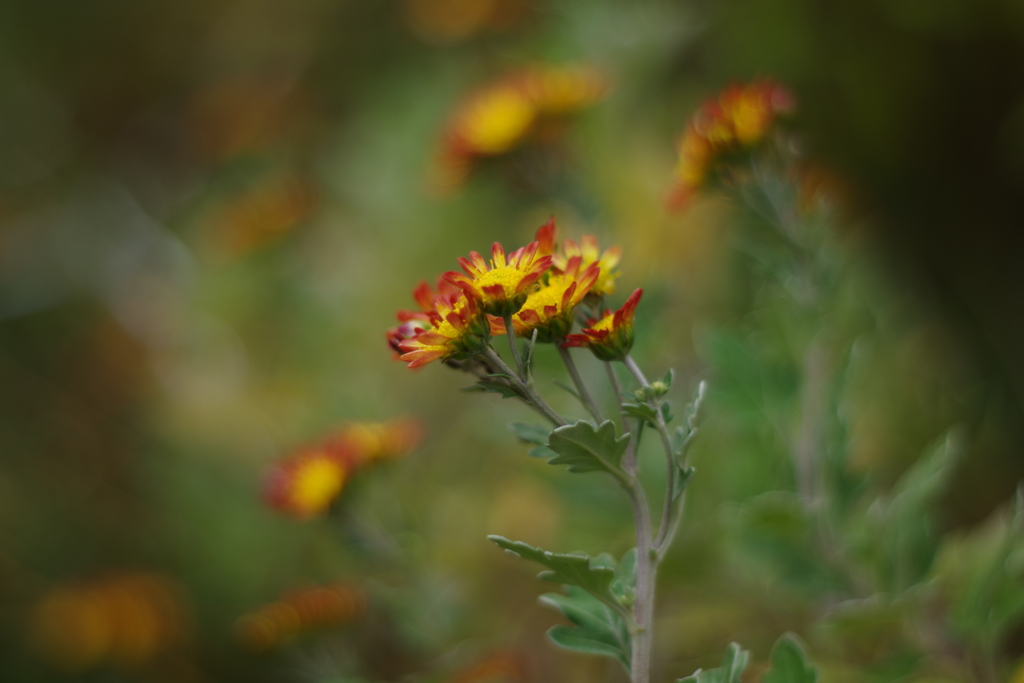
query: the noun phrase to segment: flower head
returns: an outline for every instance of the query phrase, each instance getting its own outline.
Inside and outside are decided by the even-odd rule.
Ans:
[[[334,451],[320,444],[300,451],[276,463],[267,473],[264,484],[264,497],[272,507],[300,518],[310,518],[324,514],[340,494],[349,478],[350,466]]]
[[[539,246],[538,253],[552,255],[552,269],[557,273],[565,273],[569,268],[569,264],[574,257],[581,257],[580,267],[586,269],[596,263],[599,269],[598,277],[588,292],[596,296],[611,295],[615,293],[615,280],[622,274],[615,269],[621,258],[621,248],[617,246],[608,248],[602,254],[596,237],[592,235],[584,235],[579,242],[569,239],[563,242],[560,249],[557,248],[556,237],[557,231],[554,217],[538,229],[536,239]]]
[[[159,574],[127,572],[92,580],[58,586],[46,594],[33,610],[31,622],[31,635],[34,646],[53,664],[70,672],[80,672],[105,664],[121,668],[130,668],[146,664],[181,643],[186,636],[188,608],[180,587],[168,577]]]
[[[632,347],[634,339],[633,319],[636,307],[642,295],[642,289],[636,289],[619,310],[614,312],[606,310],[602,318],[588,320],[589,326],[581,330],[581,334],[569,335],[562,346],[586,346],[600,359],[606,361],[620,360],[628,354]]]
[[[398,342],[398,347],[402,354],[400,360],[407,362],[410,369],[415,369],[434,360],[463,359],[474,357],[482,352],[490,336],[490,323],[480,310],[475,300],[469,297],[463,291],[449,298],[439,295],[435,295],[433,308],[428,315],[431,326],[418,332],[415,336]]]
[[[517,70],[501,77],[473,91],[457,106],[441,136],[441,149],[434,167],[436,189],[443,193],[452,191],[464,182],[476,160],[497,157],[509,153],[530,141],[552,138],[551,132],[561,130],[567,116],[591,106],[603,97],[607,89],[606,80],[598,71],[586,66],[548,66],[542,65]]]
[[[565,273],[550,273],[540,287],[530,293],[521,309],[513,318],[514,329],[517,335],[530,337],[535,330],[538,332],[537,341],[545,343],[561,340],[572,330],[574,309],[590,291],[600,274],[598,263],[592,263],[585,269],[581,268],[582,259],[577,256],[571,259]],[[495,318],[492,322],[498,334],[505,334],[504,322]]]
[[[249,648],[256,651],[264,651],[285,643],[307,632],[339,626],[362,616],[366,609],[366,598],[362,589],[343,583],[335,583],[325,586],[315,586],[294,591],[239,618],[235,627],[237,637]]]
[[[779,115],[791,112],[793,101],[788,89],[763,79],[743,86],[737,85],[730,86],[715,99],[703,104],[688,122],[679,144],[679,158],[675,175],[675,183],[668,202],[672,208],[684,205],[696,189],[704,185],[717,159],[761,143],[767,136]]]
[[[489,265],[478,252],[471,252],[469,258],[460,258],[459,262],[466,274],[453,271],[444,274],[446,279],[464,291],[469,301],[476,302],[485,313],[499,317],[515,314],[523,307],[531,288],[551,265],[551,256],[537,256],[538,243],[534,242],[513,252],[507,257],[503,248],[497,241],[492,248],[492,257]]]

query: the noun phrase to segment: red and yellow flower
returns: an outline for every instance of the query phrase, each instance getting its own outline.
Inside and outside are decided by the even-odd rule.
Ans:
[[[642,289],[636,289],[618,311],[606,310],[602,318],[588,320],[588,327],[582,329],[580,334],[570,334],[562,345],[566,347],[578,346],[587,347],[600,359],[606,361],[620,360],[628,354],[632,347],[634,340],[633,320],[636,307],[642,295]]]
[[[532,139],[552,137],[552,132],[565,117],[591,106],[602,98],[608,89],[606,79],[595,69],[579,65],[537,66],[515,71],[477,89],[458,105],[442,135],[441,149],[434,167],[436,189],[443,193],[452,191],[464,182],[476,160],[497,157],[510,152]]]
[[[545,255],[552,254],[552,270],[557,273],[564,273],[569,269],[569,264],[574,257],[580,257],[582,269],[586,269],[596,263],[599,269],[599,274],[589,293],[595,296],[611,295],[615,293],[615,280],[622,274],[615,269],[621,259],[621,248],[617,246],[608,248],[602,254],[596,237],[592,235],[584,235],[578,243],[570,239],[566,239],[559,249],[556,240],[557,230],[554,217],[538,229],[536,237],[539,247],[538,253]]]
[[[582,258],[578,255],[570,259],[563,272],[549,274],[546,282],[529,294],[522,308],[513,318],[514,329],[517,335],[530,337],[534,330],[538,331],[537,341],[547,343],[561,340],[571,331],[573,324],[573,315],[575,308],[591,290],[600,275],[600,266],[596,263],[591,263],[586,269],[582,268]],[[493,323],[504,333],[504,322],[497,320]]]
[[[743,86],[733,85],[721,93],[718,98],[703,104],[688,122],[679,144],[679,158],[675,174],[675,182],[668,201],[670,208],[677,208],[686,203],[695,191],[705,183],[716,161],[724,156],[758,145],[766,138],[779,115],[790,112],[793,107],[792,97],[787,89],[770,81],[760,80]]]
[[[434,360],[461,360],[474,357],[482,352],[488,342],[490,334],[490,323],[477,305],[476,301],[462,292],[450,297],[435,295],[434,308],[427,315],[431,326],[418,332],[415,336],[398,342],[398,347],[401,352],[400,360],[407,362],[410,369],[415,369]]]
[[[265,476],[263,494],[265,499],[273,508],[303,519],[308,519],[324,514],[341,494],[350,479],[361,469],[376,462],[406,454],[415,448],[423,433],[418,422],[407,419],[400,419],[381,424],[369,423],[351,423],[321,441],[301,448],[273,464]]]
[[[466,274],[450,271],[443,276],[450,282],[464,291],[469,302],[476,302],[485,313],[499,317],[511,315],[519,311],[525,303],[533,286],[550,266],[552,261],[552,256],[538,256],[538,243],[534,242],[513,252],[507,257],[503,248],[497,241],[492,248],[490,264],[477,252],[471,252],[469,258],[460,257],[459,262]]]
[[[306,633],[340,626],[362,616],[366,610],[366,596],[359,587],[343,583],[335,583],[325,586],[316,586],[292,592],[239,618],[235,626],[236,637],[248,648],[255,651],[264,651],[286,643]]]

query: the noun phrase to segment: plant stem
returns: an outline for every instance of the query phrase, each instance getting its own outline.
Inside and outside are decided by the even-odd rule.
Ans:
[[[637,560],[636,595],[634,605],[634,614],[637,626],[632,636],[631,669],[631,683],[649,683],[653,640],[653,617],[657,563],[656,554],[652,552],[652,529],[649,509],[643,489],[636,477],[630,477],[623,485],[630,498],[636,528]]]
[[[614,367],[611,362],[604,361],[604,364],[615,395],[615,401],[619,411],[621,420],[621,424],[623,433],[627,433],[630,431],[629,426],[629,422],[627,414],[621,406],[622,400],[622,389],[621,384],[615,372]]]
[[[488,344],[484,351],[485,357],[510,378],[510,382],[526,403],[534,407],[557,427],[568,424],[539,394],[532,385],[526,382],[501,359],[500,355]]]
[[[655,426],[659,434],[666,457],[666,489],[661,518],[658,534],[654,543],[654,547],[659,554],[667,544],[666,539],[670,543],[669,533],[673,526],[677,527],[679,523],[673,524],[673,499],[675,495],[675,476],[674,468],[678,466],[675,461],[671,441],[671,437],[664,419],[659,400],[652,398],[646,401],[654,410],[656,415],[656,422]],[[641,370],[628,354],[622,361],[645,390],[650,387],[649,383]],[[684,501],[680,500],[679,505],[680,510]]]
[[[572,358],[569,350],[556,343],[555,345],[575,385],[584,406],[599,424],[604,421],[604,417],[589,391],[580,374]]]
[[[512,314],[504,316],[504,323],[507,337],[513,359],[518,370],[518,375],[524,383],[528,380],[528,375],[521,356],[514,329]]]

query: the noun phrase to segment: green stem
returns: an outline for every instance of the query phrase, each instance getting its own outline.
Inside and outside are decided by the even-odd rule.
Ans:
[[[555,346],[575,385],[584,406],[597,422],[599,424],[604,421],[604,417],[589,391],[580,374],[574,362],[568,349],[563,347],[556,342]]]
[[[518,376],[525,384],[528,380],[528,375],[521,356],[514,329],[512,314],[504,316],[504,323],[509,345],[513,359],[518,370]]]
[[[635,521],[637,552],[636,596],[633,609],[636,623],[635,631],[632,636],[631,671],[631,683],[649,683],[653,640],[653,619],[657,561],[656,553],[652,552],[652,531],[649,507],[642,487],[636,477],[631,477],[622,484],[629,496]]]
[[[484,351],[485,357],[510,378],[509,381],[527,404],[535,408],[557,427],[568,424],[537,392],[532,385],[526,383],[507,365],[496,351],[488,344]]]

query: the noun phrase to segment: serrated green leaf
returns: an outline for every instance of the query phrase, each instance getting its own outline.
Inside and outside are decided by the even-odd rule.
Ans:
[[[630,668],[631,641],[628,631],[621,617],[612,609],[579,587],[566,586],[567,594],[551,593],[541,596],[540,603],[557,608],[573,623],[575,627],[557,626],[548,635],[556,644],[568,649],[611,657],[620,662],[628,672]]]
[[[792,634],[787,633],[780,637],[773,647],[771,654],[771,668],[762,676],[761,683],[817,683],[817,671],[815,667],[808,663],[804,650],[798,639]]]
[[[724,656],[722,665],[716,669],[700,670],[689,676],[681,679],[677,679],[677,683],[740,683],[740,677],[750,660],[750,652],[742,649],[737,643],[733,642],[728,647]]]
[[[610,589],[615,575],[615,568],[604,566],[593,566],[590,557],[584,554],[564,554],[547,551],[519,541],[512,541],[501,536],[491,535],[487,537],[500,547],[524,559],[531,560],[547,567],[549,571],[541,572],[537,577],[548,581],[581,587],[601,601],[611,604],[618,604],[615,596]]]
[[[547,461],[553,465],[566,465],[569,472],[580,473],[596,471],[605,471],[617,477],[624,476],[619,466],[629,440],[629,435],[617,437],[615,425],[612,421],[607,420],[596,428],[589,422],[581,421],[560,427],[550,433],[547,446],[559,455]]]
[[[543,459],[550,459],[556,457],[558,454],[546,446],[541,445],[533,448],[528,451],[529,457]]]
[[[539,425],[534,425],[522,422],[512,422],[508,426],[511,431],[515,434],[520,441],[540,446],[546,446],[551,428]]]

